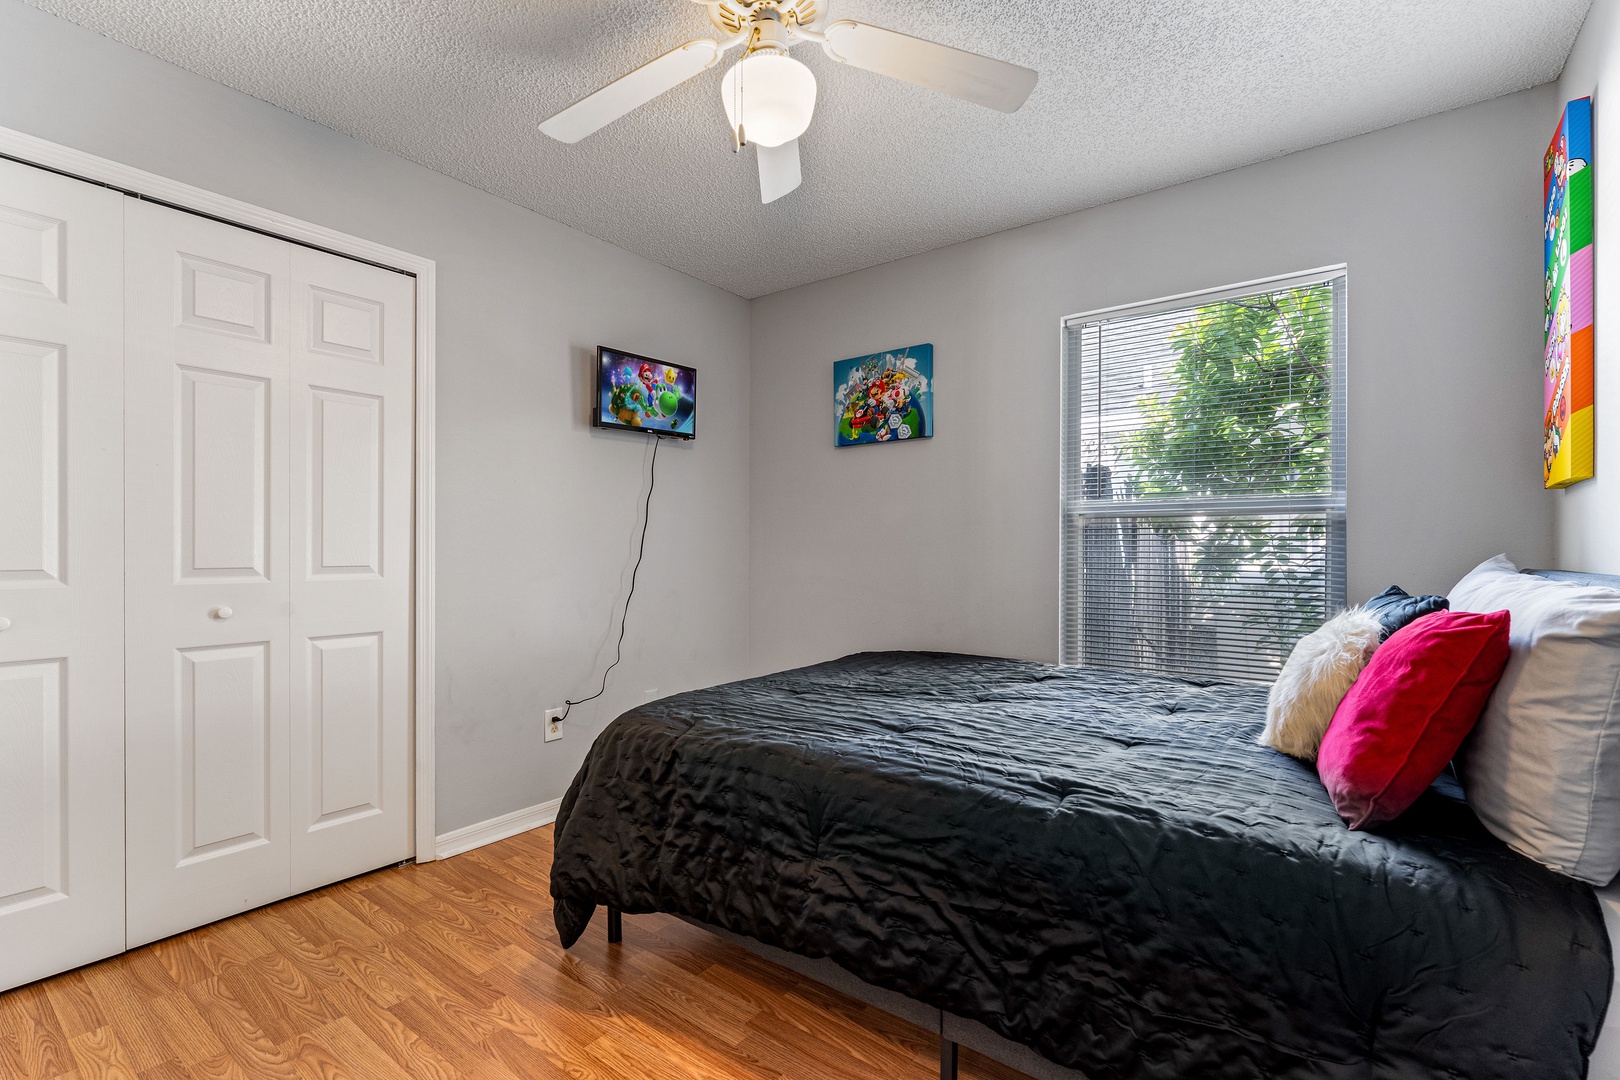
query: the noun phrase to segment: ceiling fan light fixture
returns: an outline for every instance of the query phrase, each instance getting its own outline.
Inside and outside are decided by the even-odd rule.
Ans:
[[[798,138],[809,126],[814,110],[817,90],[815,78],[807,66],[782,52],[762,50],[745,56],[728,70],[722,81],[723,106],[733,133],[741,126],[748,141],[764,147],[777,147]]]

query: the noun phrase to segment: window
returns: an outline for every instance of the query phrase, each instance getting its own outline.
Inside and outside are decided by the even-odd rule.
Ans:
[[[1066,319],[1063,326],[1061,657],[1062,663],[1254,681],[1274,680],[1294,642],[1345,604],[1345,278],[1342,268]]]

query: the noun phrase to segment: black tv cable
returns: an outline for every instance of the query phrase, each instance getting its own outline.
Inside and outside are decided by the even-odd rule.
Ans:
[[[643,509],[643,519],[636,560],[632,570],[630,585],[621,619],[620,629],[616,645],[615,658],[604,671],[600,687],[597,692],[583,699],[571,700],[565,699],[565,708],[557,723],[565,721],[573,705],[586,703],[605,694],[609,674],[620,662],[630,606],[635,591],[637,576],[644,555],[646,539],[650,517],[650,503],[656,483],[656,463],[659,445],[664,439],[663,435],[652,433],[654,440],[648,487]]]

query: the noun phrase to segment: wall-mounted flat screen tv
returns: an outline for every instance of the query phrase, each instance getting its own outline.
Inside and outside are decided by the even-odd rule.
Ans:
[[[599,345],[597,356],[597,382],[593,424],[599,427],[646,432],[688,439],[695,438],[696,370],[691,368]]]

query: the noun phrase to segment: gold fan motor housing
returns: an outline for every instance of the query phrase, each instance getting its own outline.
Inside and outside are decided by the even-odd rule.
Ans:
[[[816,21],[820,14],[817,0],[720,0],[713,2],[697,0],[705,5],[714,24],[729,36],[742,33],[758,20],[773,19],[787,27],[808,26]]]

